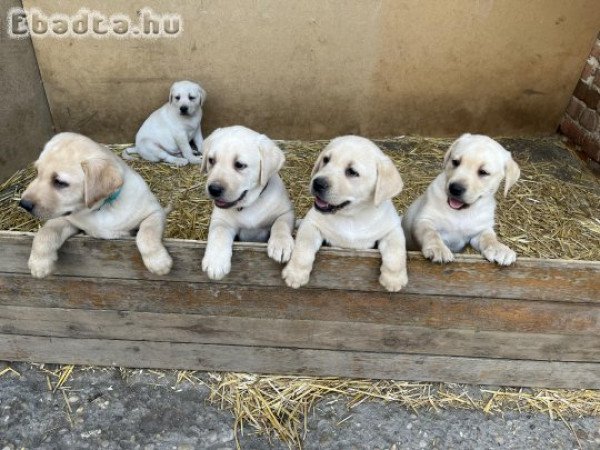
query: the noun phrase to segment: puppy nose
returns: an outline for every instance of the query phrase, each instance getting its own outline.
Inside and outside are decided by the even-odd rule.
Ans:
[[[459,197],[460,196],[466,191],[465,187],[459,183],[451,183],[449,186],[449,191],[451,195]]]
[[[315,192],[320,193],[324,192],[324,191],[328,190],[329,186],[327,179],[322,177],[318,177],[313,180],[313,188]]]
[[[209,194],[215,198],[221,196],[224,191],[224,188],[220,185],[216,183],[211,183],[208,187]]]
[[[25,199],[21,199],[19,203],[19,206],[26,210],[26,211],[31,212],[35,206],[33,202],[30,201]]]
[[[189,108],[187,107],[189,106],[184,106],[186,105],[180,107],[180,111],[183,113],[187,113]]]

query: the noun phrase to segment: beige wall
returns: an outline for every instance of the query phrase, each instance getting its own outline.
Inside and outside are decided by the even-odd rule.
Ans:
[[[17,40],[9,39],[4,29],[4,21],[9,8],[20,6],[20,0],[8,0],[0,3],[0,17],[2,21],[0,27],[0,183],[6,179],[16,171],[24,167],[37,158],[45,142],[52,134],[52,122],[31,42],[31,40]]]
[[[437,0],[239,0],[85,1],[25,0],[25,7],[37,6],[47,12],[74,13],[82,4],[105,13],[123,12],[135,17],[136,9],[148,5],[158,12],[177,12],[184,16],[184,32],[178,39],[144,40],[77,40],[35,39],[34,43],[54,118],[60,129],[81,131],[103,141],[131,141],[145,116],[167,99],[169,83],[178,79],[198,80],[208,92],[204,131],[240,122],[277,138],[326,138],[343,133],[358,133],[375,137],[413,133],[428,135],[450,135],[469,130],[501,135],[533,135],[554,133],[600,26],[600,11],[595,0],[456,0],[445,2]]]

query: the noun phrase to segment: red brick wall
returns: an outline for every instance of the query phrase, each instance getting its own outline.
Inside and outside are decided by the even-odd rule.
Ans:
[[[600,33],[590,54],[566,111],[565,115],[560,124],[560,131],[581,148],[593,160],[600,162]]]

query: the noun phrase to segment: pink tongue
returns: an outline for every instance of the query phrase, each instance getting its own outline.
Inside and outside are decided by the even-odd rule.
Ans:
[[[315,203],[321,208],[325,208],[329,206],[330,205],[326,202],[322,200],[319,197],[315,197]]]
[[[220,207],[227,205],[227,202],[219,200],[215,200],[215,204]]]
[[[464,203],[457,200],[453,198],[450,198],[449,201],[449,205],[454,209],[460,209],[463,205],[464,207]]]

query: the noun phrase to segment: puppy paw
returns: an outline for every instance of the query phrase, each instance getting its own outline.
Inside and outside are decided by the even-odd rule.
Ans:
[[[48,276],[54,271],[55,259],[51,258],[46,258],[30,257],[28,262],[28,266],[30,270],[32,276],[36,278],[43,278]]]
[[[143,257],[143,261],[147,269],[152,273],[158,275],[165,275],[169,273],[172,267],[173,262],[171,257],[165,249],[162,251],[155,253],[157,254],[150,255]]]
[[[282,277],[287,285],[292,288],[296,289],[308,283],[310,276],[310,270],[302,269],[289,264],[282,270]]]
[[[397,292],[407,285],[408,279],[406,271],[400,272],[381,272],[379,279],[380,284],[385,287],[388,291],[393,292]]]
[[[442,243],[434,243],[425,245],[422,249],[422,254],[427,258],[433,261],[433,262],[442,263],[450,262],[454,260],[454,256],[450,249],[446,245]]]
[[[169,160],[169,163],[177,167],[181,167],[185,166],[190,162],[185,158],[173,157],[173,159]]]
[[[482,253],[485,258],[491,262],[494,262],[500,265],[506,266],[510,265],[515,262],[517,257],[515,252],[507,246],[499,242],[486,248]]]
[[[291,256],[294,246],[294,240],[291,235],[277,237],[272,235],[268,242],[268,256],[277,262],[281,263],[288,262]]]
[[[201,156],[199,157],[192,157],[188,160],[190,164],[201,164],[202,160],[202,158]]]
[[[202,262],[202,270],[207,273],[208,277],[213,280],[221,280],[230,272],[231,268],[231,262],[229,259],[216,257],[212,257],[209,255],[205,255]]]

